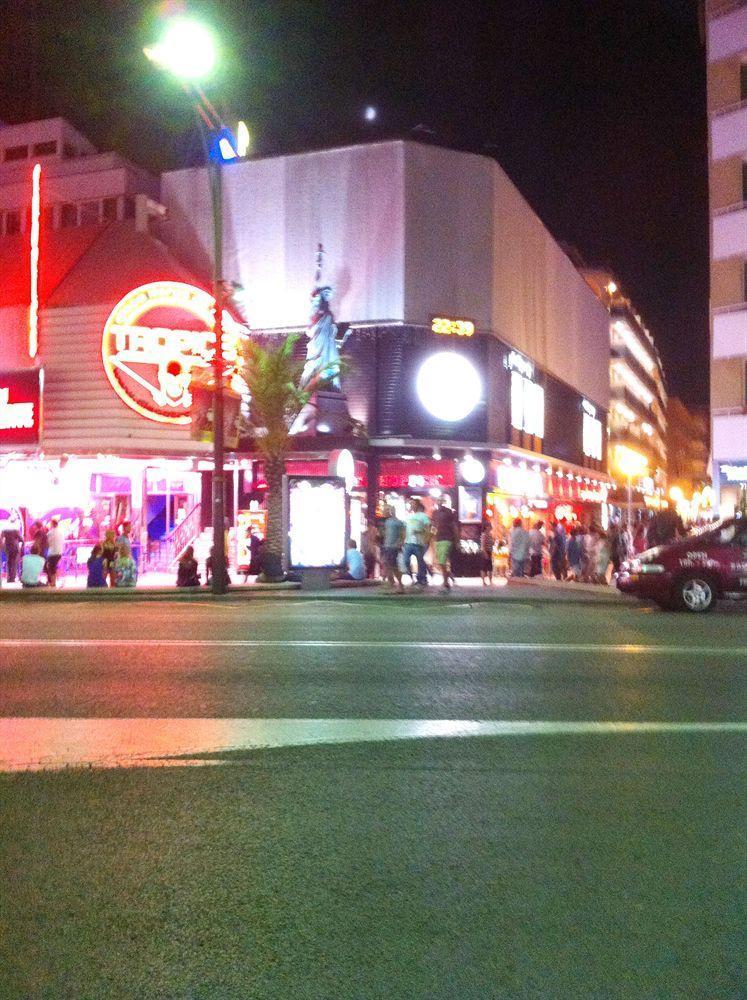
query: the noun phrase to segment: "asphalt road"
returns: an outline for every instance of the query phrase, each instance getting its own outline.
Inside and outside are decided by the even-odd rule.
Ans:
[[[733,607],[699,618],[657,613],[647,608],[521,603],[296,600],[239,602],[7,603],[0,610],[0,762],[29,752],[29,733],[43,734],[46,754],[66,739],[81,763],[102,758],[108,730],[119,751],[160,760],[189,746],[190,767],[86,768],[0,775],[0,865],[8,890],[0,895],[0,997],[506,997],[742,997],[747,989],[743,966],[746,732],[747,615]],[[493,735],[470,735],[477,720],[494,723]],[[494,727],[505,722],[528,724],[524,732]]]

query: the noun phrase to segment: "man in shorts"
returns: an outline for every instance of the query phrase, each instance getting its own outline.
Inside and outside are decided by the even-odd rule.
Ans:
[[[383,526],[383,542],[381,550],[385,581],[393,588],[397,588],[400,592],[404,591],[402,580],[402,572],[399,565],[399,558],[404,542],[406,530],[404,522],[397,518],[393,507],[387,507],[385,511],[386,519]]]
[[[434,532],[434,540],[437,565],[443,577],[442,589],[447,592],[451,587],[450,577],[451,573],[449,559],[452,548],[458,539],[458,528],[455,513],[442,499],[432,516],[432,521]]]
[[[55,587],[57,583],[58,566],[63,553],[65,542],[64,535],[57,518],[53,518],[51,522],[51,528],[47,535],[47,549],[46,570],[48,581],[48,586]]]
[[[417,575],[416,582],[419,587],[426,587],[428,582],[425,555],[426,550],[430,542],[431,532],[431,524],[421,501],[417,498],[412,501],[411,511],[406,520],[406,534],[404,550],[404,556],[406,572],[411,573],[411,561],[414,555],[417,562]]]

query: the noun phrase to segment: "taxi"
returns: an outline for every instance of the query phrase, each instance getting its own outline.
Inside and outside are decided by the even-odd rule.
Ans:
[[[718,599],[725,597],[744,597],[747,593],[747,518],[739,517],[719,522],[699,532],[666,545],[650,549],[622,564],[616,581],[618,589],[625,593],[653,600],[663,608],[699,613],[710,611]]]

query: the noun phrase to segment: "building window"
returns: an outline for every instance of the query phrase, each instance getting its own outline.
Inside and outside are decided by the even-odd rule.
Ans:
[[[36,143],[33,147],[33,155],[36,156],[56,155],[58,146],[56,139],[47,141]]]
[[[511,423],[514,428],[540,438],[544,438],[544,388],[517,371],[511,371]]]
[[[69,228],[77,226],[77,219],[78,215],[77,210],[77,205],[70,203],[65,203],[61,205],[60,214],[60,228]]]
[[[80,209],[79,225],[95,224],[99,222],[100,205],[98,201],[89,201],[81,204]]]
[[[10,210],[5,213],[5,235],[15,235],[21,232],[21,210]]]
[[[28,145],[18,145],[16,146],[6,148],[4,152],[4,158],[5,162],[10,162],[23,160],[28,158]]]
[[[108,197],[103,199],[102,206],[102,216],[104,220],[113,221],[117,219],[117,197]]]
[[[135,199],[131,196],[126,196],[124,199],[124,219],[131,219],[135,218]]]

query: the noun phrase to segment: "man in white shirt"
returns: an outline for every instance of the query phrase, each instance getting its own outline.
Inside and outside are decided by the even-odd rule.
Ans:
[[[48,586],[55,587],[57,580],[57,568],[63,553],[65,540],[64,535],[61,529],[57,518],[53,518],[51,522],[51,528],[47,536],[48,551],[47,552],[47,564],[46,569],[48,581]]]
[[[414,555],[417,562],[417,585],[424,588],[427,584],[427,571],[425,561],[425,552],[430,542],[431,532],[431,524],[421,501],[417,498],[412,501],[410,513],[405,521],[406,533],[404,552],[404,559],[407,573],[411,575],[411,560]]]

